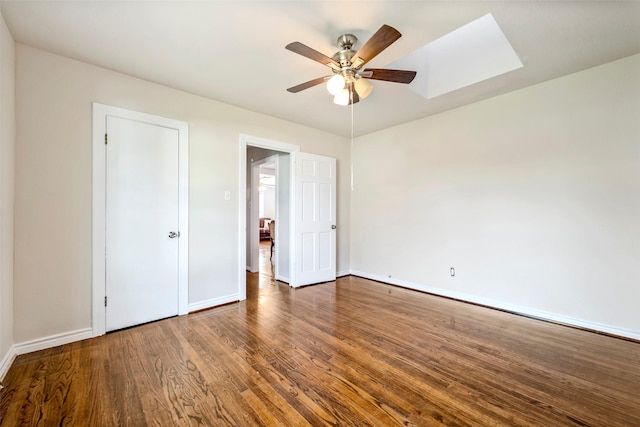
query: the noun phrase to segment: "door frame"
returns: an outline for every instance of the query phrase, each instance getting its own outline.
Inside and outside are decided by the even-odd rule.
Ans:
[[[188,182],[189,172],[189,124],[185,122],[97,103],[92,103],[92,249],[92,336],[104,335],[106,331],[106,311],[104,303],[106,288],[106,268],[105,264],[106,246],[105,228],[106,224],[106,157],[105,140],[107,120],[107,116],[114,116],[178,130],[179,220],[180,236],[178,246],[178,315],[188,314],[188,242],[189,186]]]
[[[238,193],[239,195],[238,216],[239,220],[238,233],[238,297],[241,301],[246,299],[246,278],[247,226],[246,222],[247,212],[247,147],[250,146],[289,153],[300,152],[300,146],[244,134],[240,134],[239,141],[239,173],[238,177],[239,185]],[[289,156],[290,170],[294,171],[294,161],[293,156]],[[293,266],[293,251],[290,251],[290,269],[292,272]],[[292,171],[290,178],[290,188],[293,188],[293,180],[295,175]],[[290,202],[290,208],[293,212],[294,204],[293,193]],[[292,220],[293,216],[291,213],[289,226],[292,230]],[[290,233],[291,238],[290,247],[292,247],[293,239],[293,233]],[[275,226],[279,227],[277,221]]]

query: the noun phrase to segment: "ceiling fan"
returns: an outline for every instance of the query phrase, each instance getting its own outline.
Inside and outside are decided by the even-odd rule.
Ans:
[[[341,105],[349,105],[367,97],[374,88],[368,79],[407,84],[412,82],[416,75],[415,71],[372,68],[364,69],[364,65],[401,37],[401,33],[389,25],[383,25],[357,52],[353,50],[358,40],[354,34],[344,34],[338,38],[337,43],[341,50],[329,57],[299,42],[294,42],[287,45],[286,49],[318,62],[331,68],[333,75],[320,77],[287,89],[290,93],[296,93],[327,81],[327,90],[334,96],[334,103]]]

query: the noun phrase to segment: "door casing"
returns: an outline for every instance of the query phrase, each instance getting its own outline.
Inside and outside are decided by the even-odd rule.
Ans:
[[[238,191],[239,195],[238,216],[239,220],[238,235],[238,300],[246,300],[246,293],[247,239],[247,168],[251,166],[247,164],[247,147],[250,146],[262,148],[269,150],[274,150],[286,153],[291,153],[300,151],[299,146],[295,145],[248,135],[241,134],[239,142],[239,187]],[[289,156],[290,170],[293,171],[293,156]],[[293,187],[293,181],[294,174],[291,172],[291,178],[288,186]],[[293,201],[290,205],[290,210],[293,210]],[[291,239],[289,247],[293,247]],[[282,226],[275,222],[278,228]],[[292,265],[291,258],[289,265]],[[292,253],[290,250],[290,259]]]
[[[188,192],[189,140],[188,123],[93,102],[92,157],[92,336],[102,335],[106,332],[105,311],[105,259],[106,241],[105,237],[106,213],[106,154],[105,141],[107,116],[115,116],[174,129],[178,130],[179,208],[179,229],[180,233],[178,257],[178,315],[188,314],[188,239],[189,235],[188,224]]]

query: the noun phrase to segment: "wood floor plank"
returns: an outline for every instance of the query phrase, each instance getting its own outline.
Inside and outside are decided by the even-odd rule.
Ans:
[[[355,277],[345,277],[334,282],[296,289],[274,281],[268,268],[259,274],[248,274],[247,301],[173,318],[18,357],[7,374],[0,395],[0,426],[94,425],[99,426],[237,426],[310,425],[396,426],[640,426],[640,344],[390,286]]]

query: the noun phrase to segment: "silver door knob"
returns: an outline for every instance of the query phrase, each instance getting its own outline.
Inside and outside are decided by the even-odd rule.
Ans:
[[[168,236],[169,238],[173,238],[172,239],[180,236],[180,233],[178,232],[171,231]]]
[[[336,229],[336,225],[331,225],[331,229],[335,230]]]

